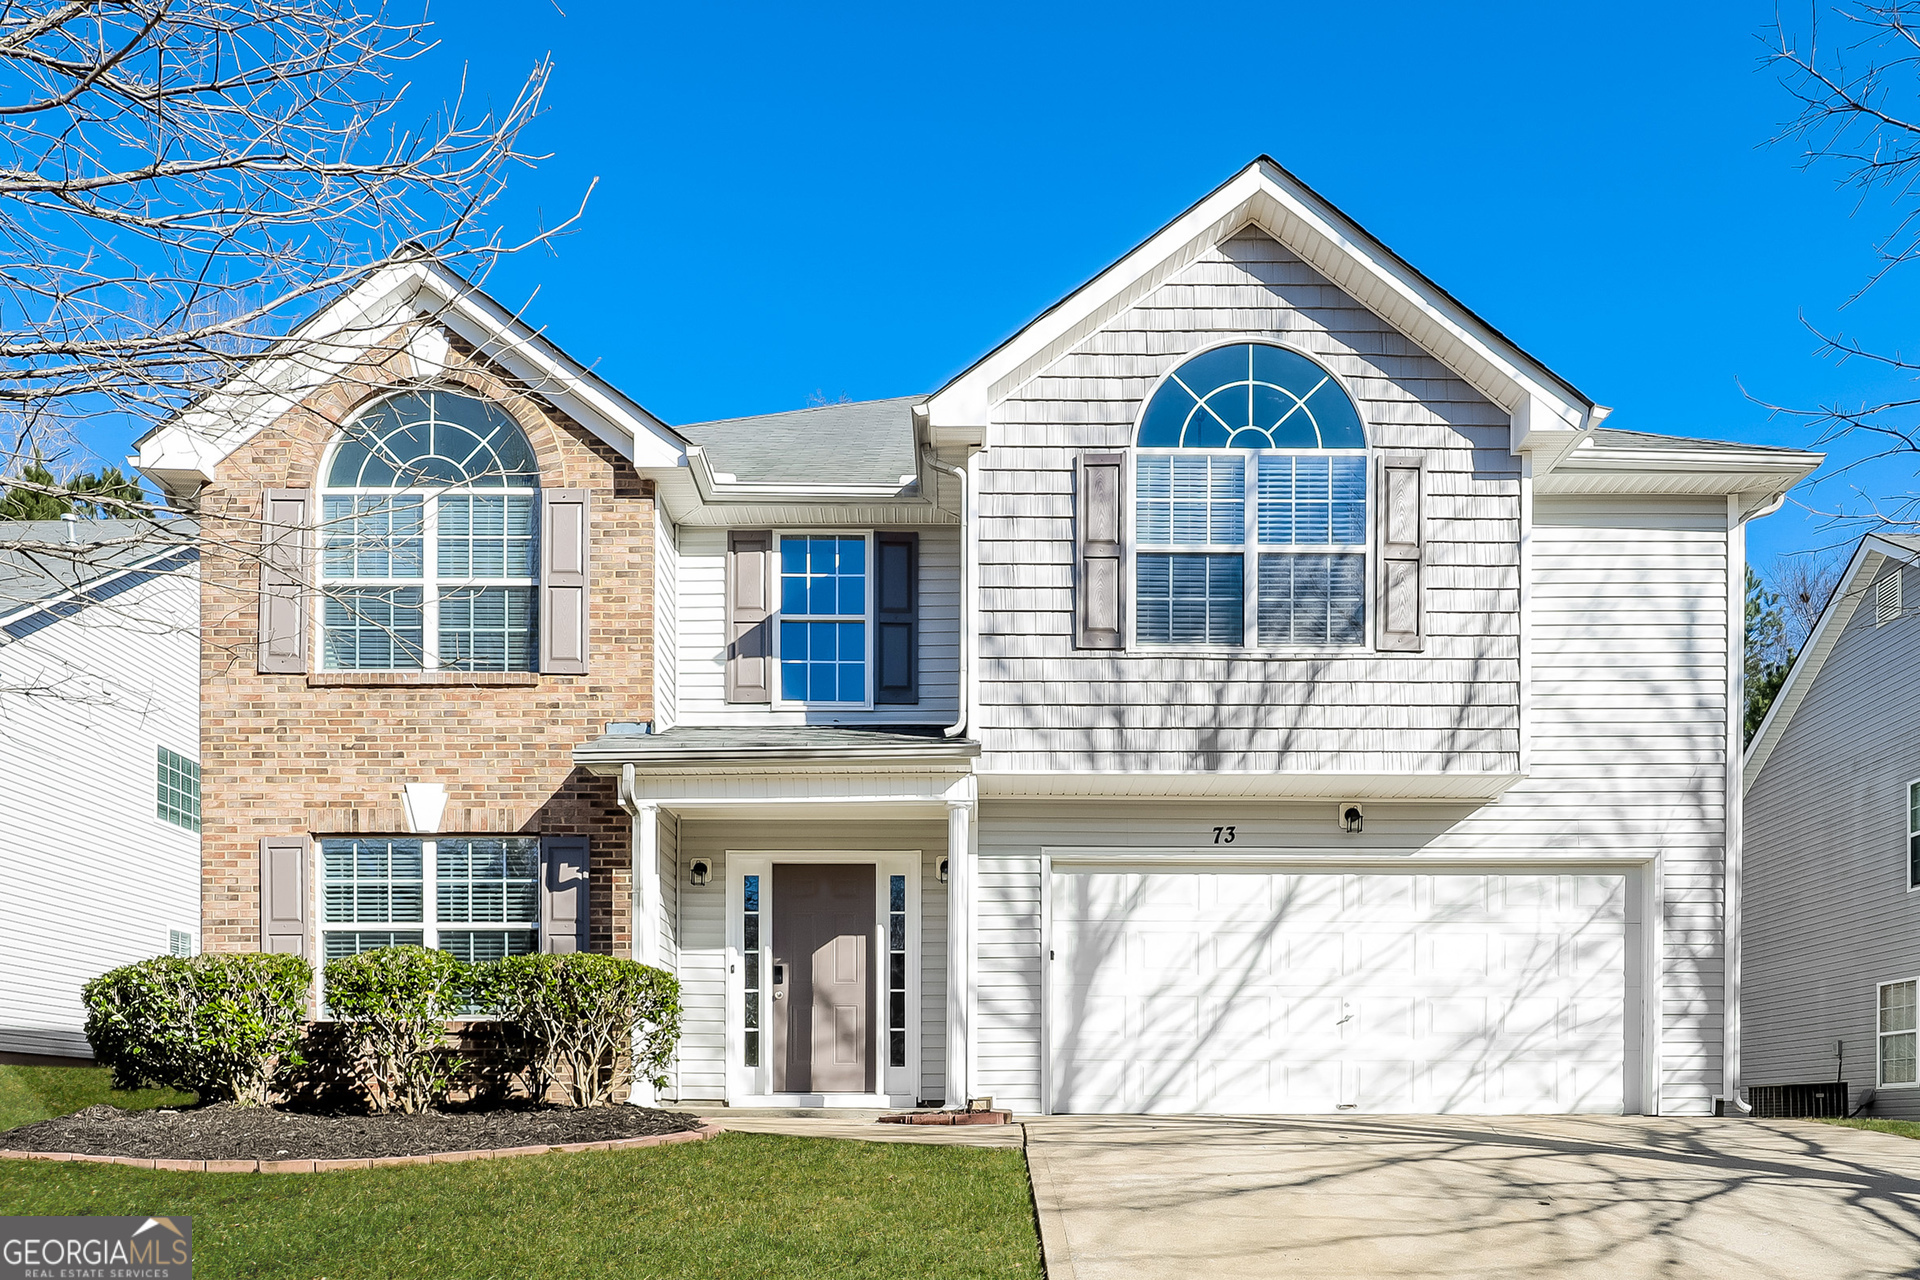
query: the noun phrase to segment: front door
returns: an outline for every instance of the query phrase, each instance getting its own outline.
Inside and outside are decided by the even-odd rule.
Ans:
[[[870,864],[775,864],[773,870],[771,1066],[775,1093],[874,1092],[871,1019],[872,991],[870,951],[875,919],[875,867]]]

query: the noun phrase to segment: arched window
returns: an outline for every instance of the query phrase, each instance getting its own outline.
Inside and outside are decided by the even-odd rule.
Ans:
[[[538,471],[531,448],[517,424],[500,408],[478,398],[444,391],[403,393],[374,405],[346,429],[327,463],[322,486],[323,664],[329,670],[531,671],[536,665]]]
[[[1138,422],[1135,468],[1136,639],[1140,644],[1242,646],[1251,634],[1260,647],[1358,645],[1366,639],[1367,454],[1364,427],[1350,398],[1325,368],[1278,345],[1250,342],[1209,349],[1183,363],[1156,390]]]

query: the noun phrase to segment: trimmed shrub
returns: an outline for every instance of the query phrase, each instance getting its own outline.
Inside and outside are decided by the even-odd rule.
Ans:
[[[529,1071],[529,1092],[540,1100],[556,1080],[564,1080],[570,1103],[579,1107],[606,1106],[636,1079],[662,1087],[680,1032],[679,986],[670,974],[637,961],[584,953],[511,957],[479,967],[475,987],[477,1001],[520,1029],[533,1047],[533,1063]]]
[[[325,966],[325,996],[328,1012],[348,1028],[350,1067],[374,1112],[420,1113],[442,1099],[452,1081],[464,1072],[466,1063],[442,1051],[448,1019],[460,1016],[468,1001],[472,968],[449,953],[408,945],[375,949],[331,960]]]
[[[86,1033],[96,1060],[112,1069],[116,1087],[162,1086],[195,1091],[203,1101],[230,1101],[243,1105],[264,1105],[282,1069],[299,1063],[298,1046],[306,1018],[313,971],[304,959],[289,954],[247,953],[154,958],[114,969],[85,985]]]

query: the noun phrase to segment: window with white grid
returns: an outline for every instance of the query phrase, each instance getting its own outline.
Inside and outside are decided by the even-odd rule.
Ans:
[[[526,437],[503,409],[471,396],[435,391],[402,394],[379,403],[351,424],[329,459],[321,501],[322,665],[329,670],[532,671],[536,665],[538,470]]]
[[[540,843],[537,837],[502,836],[368,837],[320,839],[322,939],[323,960],[387,946],[412,944],[445,950],[474,963],[536,951],[539,910]]]
[[[1276,648],[1353,646],[1366,642],[1367,456],[1365,433],[1355,406],[1328,371],[1295,351],[1263,343],[1238,343],[1201,352],[1178,367],[1154,394],[1140,418],[1134,460],[1135,642],[1145,645]]]

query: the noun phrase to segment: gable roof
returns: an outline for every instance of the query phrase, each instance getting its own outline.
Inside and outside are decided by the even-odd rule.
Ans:
[[[1920,563],[1920,536],[1879,533],[1866,536],[1857,547],[1831,597],[1791,667],[1765,718],[1745,752],[1743,766],[1743,792],[1754,784],[1858,608],[1890,559],[1905,564]]]
[[[748,483],[845,483],[901,486],[914,480],[917,470],[911,407],[925,399],[923,395],[821,406],[793,411],[683,425],[674,430],[704,452],[718,479]]]
[[[989,408],[1213,246],[1252,225],[1269,234],[1513,416],[1513,449],[1533,448],[1555,459],[1610,413],[1531,356],[1268,156],[1263,155],[953,379],[928,401],[927,417],[934,432],[984,428]]]
[[[684,441],[658,418],[624,395],[468,280],[439,262],[397,258],[294,328],[267,356],[178,416],[140,437],[132,464],[171,495],[188,496],[216,477],[220,463],[271,423],[405,325],[428,318],[463,340],[637,465],[673,466],[683,457]],[[414,356],[424,364],[438,363],[431,344],[416,338]]]
[[[21,638],[157,578],[179,572],[198,562],[198,550],[190,541],[192,526],[182,521],[177,529],[137,520],[0,521],[0,645]]]

